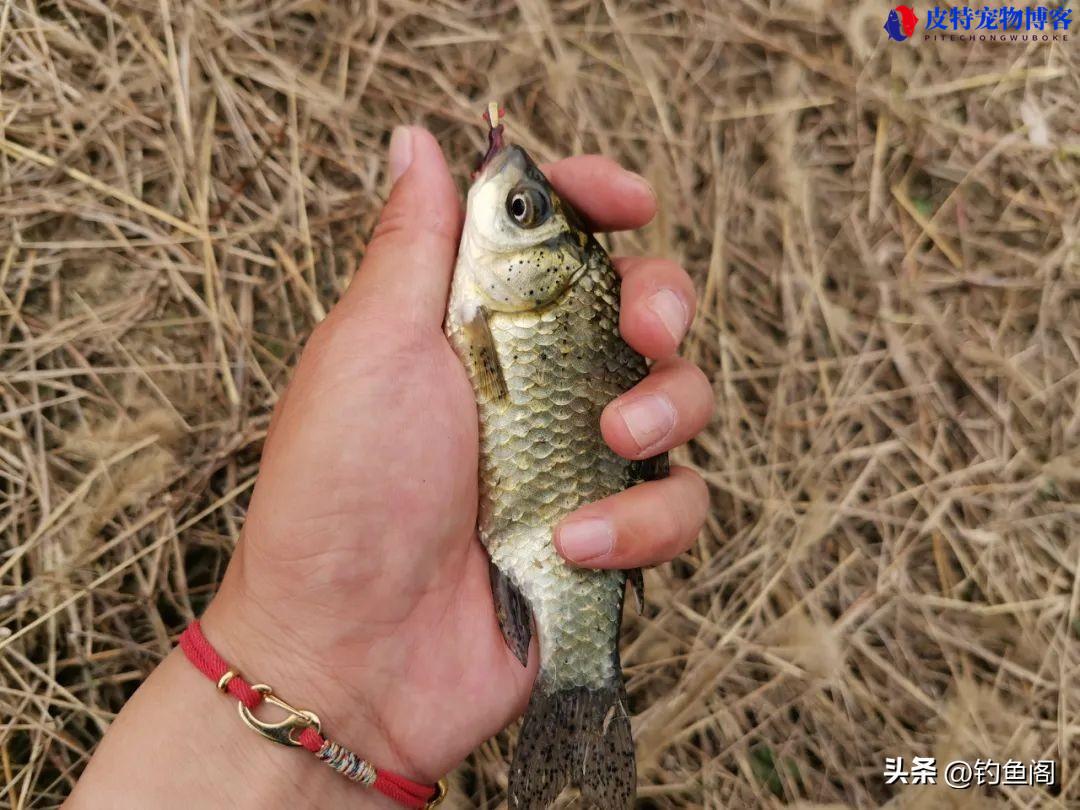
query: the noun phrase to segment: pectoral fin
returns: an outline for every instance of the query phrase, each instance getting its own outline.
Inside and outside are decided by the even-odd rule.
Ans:
[[[487,319],[487,311],[482,307],[477,307],[463,323],[464,331],[469,347],[470,358],[477,383],[478,393],[487,398],[496,400],[507,397],[508,392]]]
[[[524,667],[528,665],[528,652],[532,634],[531,611],[525,598],[508,577],[491,563],[490,577],[497,618],[505,640],[508,646]]]

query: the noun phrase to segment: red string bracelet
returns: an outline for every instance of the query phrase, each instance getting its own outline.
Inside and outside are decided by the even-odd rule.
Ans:
[[[319,718],[312,712],[295,708],[280,698],[265,684],[250,684],[225,662],[205,637],[199,622],[195,619],[180,636],[179,645],[190,662],[211,680],[216,682],[218,689],[233,696],[239,701],[238,711],[245,724],[266,738],[283,745],[305,748],[331,767],[351,780],[371,787],[402,805],[411,808],[432,808],[441,803],[447,792],[445,779],[434,786],[417,783],[391,772],[378,769],[345,747],[323,736]],[[251,711],[265,701],[288,712],[286,719],[276,722],[265,722],[255,717]]]

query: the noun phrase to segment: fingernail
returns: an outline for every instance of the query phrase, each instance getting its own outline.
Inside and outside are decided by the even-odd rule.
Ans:
[[[682,339],[688,326],[689,314],[688,309],[679,296],[671,290],[665,288],[657,291],[647,300],[647,306],[661,321],[677,345]]]
[[[675,411],[673,405],[665,395],[651,394],[637,397],[625,403],[619,403],[616,407],[626,426],[641,451],[652,446],[669,434],[675,425]]]
[[[410,129],[406,126],[399,125],[394,128],[391,136],[388,153],[388,159],[390,178],[392,183],[397,181],[400,176],[408,169],[413,157],[412,136]]]
[[[624,185],[626,193],[638,193],[643,192],[647,194],[655,200],[656,196],[655,191],[651,185],[645,178],[638,174],[624,169],[621,174],[621,183]]]
[[[615,536],[613,526],[609,521],[599,518],[585,518],[565,523],[559,527],[557,533],[557,543],[563,555],[572,561],[583,562],[610,553],[614,545]]]

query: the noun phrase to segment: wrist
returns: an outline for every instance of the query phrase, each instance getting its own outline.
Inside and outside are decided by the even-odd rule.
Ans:
[[[388,810],[399,807],[388,798],[345,780],[301,749],[290,749],[270,743],[244,726],[237,713],[235,700],[225,698],[179,651],[173,649],[128,702],[95,753],[66,806],[72,810],[103,807],[120,808],[160,807],[181,810],[192,807],[273,808],[312,806],[350,806],[374,810]]]
[[[388,770],[417,782],[433,784],[446,773],[436,764],[426,763],[403,748],[377,710],[380,702],[378,672],[356,661],[348,668],[349,677],[338,668],[326,662],[342,654],[335,640],[319,636],[317,628],[305,624],[304,619],[282,618],[281,612],[301,614],[297,611],[267,609],[242,591],[227,575],[221,589],[200,620],[203,631],[210,642],[238,673],[250,683],[263,683],[271,687],[276,695],[296,707],[314,712],[320,719],[324,734],[349,747],[379,770]],[[358,658],[356,649],[350,649],[350,658]]]

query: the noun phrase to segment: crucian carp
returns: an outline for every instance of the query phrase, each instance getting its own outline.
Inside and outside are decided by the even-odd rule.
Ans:
[[[526,664],[535,621],[541,666],[520,733],[509,781],[510,808],[546,808],[568,783],[579,788],[586,802],[605,810],[622,810],[633,803],[636,781],[634,750],[617,643],[627,578],[641,602],[641,571],[591,570],[565,563],[553,546],[553,526],[580,506],[667,473],[667,454],[632,462],[617,456],[602,440],[599,423],[602,408],[647,375],[646,361],[625,343],[619,332],[619,278],[607,253],[522,147],[505,144],[496,104],[489,107],[489,147],[468,194],[465,220],[444,327],[473,384],[478,408],[480,440],[478,532],[491,558],[492,591],[499,623],[510,650]]]

